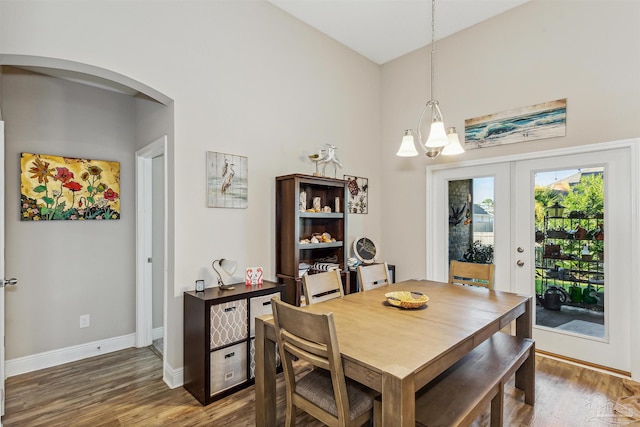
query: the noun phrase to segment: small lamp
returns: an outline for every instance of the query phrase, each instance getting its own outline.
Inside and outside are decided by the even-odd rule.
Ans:
[[[546,207],[545,212],[546,210],[546,215],[549,217],[562,217],[564,213],[565,207],[561,205],[556,201],[553,205]]]
[[[213,261],[212,266],[213,270],[217,273],[218,277],[218,287],[222,290],[232,290],[236,288],[232,285],[223,283],[221,274],[216,268],[216,264],[230,277],[233,275],[237,268],[237,261],[225,259],[218,259]]]

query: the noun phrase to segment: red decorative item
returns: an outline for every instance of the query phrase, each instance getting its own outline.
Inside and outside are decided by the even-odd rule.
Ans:
[[[263,271],[262,267],[250,267],[246,269],[245,284],[248,286],[259,285],[263,285]]]

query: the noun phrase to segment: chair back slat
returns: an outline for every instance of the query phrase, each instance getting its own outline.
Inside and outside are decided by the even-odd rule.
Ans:
[[[309,275],[309,274],[303,276],[303,284],[306,302],[308,304],[312,304],[344,296],[341,277],[340,270],[335,270],[326,272],[313,274]]]
[[[494,279],[494,264],[486,264],[470,263],[452,260],[450,262],[449,277],[449,283],[454,284],[460,284],[484,287],[489,289],[493,289]]]
[[[387,263],[378,263],[380,264],[362,265],[358,266],[357,270],[360,287],[360,291],[365,291],[381,287],[390,285],[391,281],[389,276],[389,272]]]

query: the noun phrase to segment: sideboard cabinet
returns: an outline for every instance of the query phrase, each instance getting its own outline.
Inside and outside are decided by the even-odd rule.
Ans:
[[[192,394],[201,404],[206,405],[216,400],[233,393],[254,383],[255,363],[255,317],[271,313],[271,298],[275,296],[282,298],[284,287],[276,283],[265,281],[263,285],[247,286],[243,283],[235,285],[235,290],[221,290],[217,287],[207,289],[203,292],[188,291],[184,293],[183,332],[184,378],[184,388]]]

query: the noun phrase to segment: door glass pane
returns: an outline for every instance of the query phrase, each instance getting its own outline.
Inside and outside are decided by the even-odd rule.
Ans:
[[[493,263],[494,238],[494,177],[489,177],[449,181],[449,260],[483,263]]]
[[[539,172],[535,174],[535,283],[537,299],[536,316],[536,325],[584,335],[602,338],[605,334],[604,321],[605,276],[604,189],[604,178],[603,167],[582,169]]]

